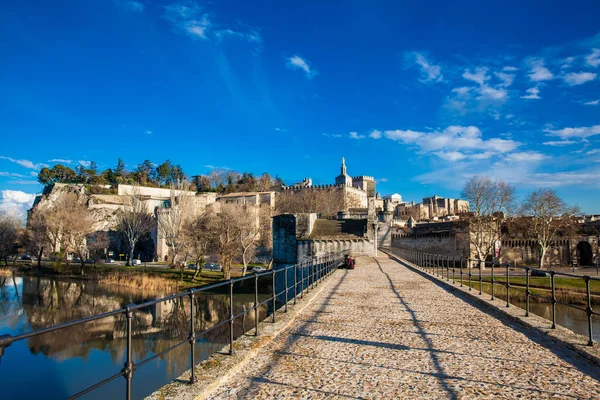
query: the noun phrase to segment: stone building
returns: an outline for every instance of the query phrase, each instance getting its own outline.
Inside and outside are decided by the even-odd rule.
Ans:
[[[412,217],[418,221],[423,220],[430,220],[452,216],[456,216],[462,213],[469,211],[469,205],[468,201],[459,199],[446,198],[435,195],[434,196],[423,198],[422,203],[400,203],[395,206],[394,216],[399,219],[407,219]]]

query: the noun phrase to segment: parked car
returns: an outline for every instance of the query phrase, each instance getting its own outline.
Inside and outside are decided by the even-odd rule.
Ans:
[[[131,265],[133,266],[137,265],[141,265],[142,263],[141,259],[132,259]]]
[[[85,264],[95,264],[96,261],[93,259],[89,259],[89,258],[85,260]]]
[[[220,264],[216,263],[209,262],[205,264],[204,269],[212,271],[222,271],[222,267]]]
[[[27,260],[31,261],[32,259],[32,257],[30,255],[26,254],[23,255],[19,258],[22,260]]]
[[[70,261],[72,262],[75,263],[81,263],[82,259],[81,261],[81,258],[77,257],[78,258],[74,258]]]
[[[537,269],[532,269],[530,273],[530,276],[543,277],[549,276],[549,273],[545,271]]]
[[[103,262],[106,264],[110,264],[115,263],[115,260],[110,258],[108,259],[107,259]]]
[[[197,269],[197,266],[194,264],[189,264],[187,267],[188,269],[195,270]]]
[[[256,273],[261,273],[266,271],[268,270],[264,267],[258,266],[249,266],[248,269],[248,271]]]

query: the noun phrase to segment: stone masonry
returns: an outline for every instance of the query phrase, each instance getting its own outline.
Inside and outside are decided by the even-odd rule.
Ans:
[[[448,292],[419,274],[386,257],[359,257],[356,270],[339,270],[328,281],[325,288],[282,334],[258,351],[251,364],[208,394],[205,398],[224,399],[342,398],[349,399],[469,399],[473,398],[498,399],[526,398],[531,399],[567,398],[600,399],[600,371],[598,367],[532,329],[521,327],[490,311],[476,307]]]

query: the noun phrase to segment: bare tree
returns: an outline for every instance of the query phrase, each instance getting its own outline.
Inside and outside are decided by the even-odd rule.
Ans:
[[[178,263],[178,256],[185,253],[186,239],[183,230],[186,220],[194,217],[195,210],[193,206],[193,194],[187,191],[187,183],[178,182],[177,186],[173,186],[171,189],[170,208],[161,208],[158,213],[158,228],[168,247],[171,259],[170,264],[173,266],[179,265],[181,274],[181,278],[183,281],[183,274],[184,266],[183,262]]]
[[[240,230],[238,206],[234,204],[220,204],[220,210],[216,211],[211,208],[208,212],[208,226],[211,233],[211,237],[215,247],[219,254],[225,279],[231,279],[231,267],[234,259],[239,250],[240,234]]]
[[[94,221],[86,205],[82,203],[76,194],[72,193],[67,193],[63,195],[60,213],[62,217],[62,227],[61,232],[64,249],[60,249],[74,254],[80,259],[81,265],[80,273],[84,275],[85,260],[89,253],[87,245],[87,238],[93,231],[93,227]]]
[[[19,228],[19,224],[16,218],[0,212],[0,258],[4,260],[6,266],[8,266],[8,256],[16,251],[18,247]]]
[[[41,260],[45,250],[51,247],[51,243],[50,238],[48,222],[46,216],[46,210],[36,209],[31,212],[28,222],[26,234],[26,246],[31,253],[37,255],[37,266],[39,270],[41,267]]]
[[[523,225],[526,230],[525,234],[535,239],[540,249],[539,264],[540,269],[544,267],[544,259],[548,249],[553,246],[559,234],[572,230],[575,223],[577,223],[575,216],[579,213],[578,207],[569,207],[557,194],[554,190],[548,189],[540,189],[531,193],[525,200],[520,210],[520,214],[530,222]]]
[[[211,243],[211,232],[209,226],[209,213],[206,212],[194,218],[190,218],[185,221],[183,228],[183,233],[186,246],[187,255],[195,262],[196,268],[192,281],[194,280],[200,275],[204,262],[205,256],[209,250]]]
[[[318,213],[323,216],[332,217],[336,216],[338,212],[346,208],[343,192],[341,188],[315,188],[311,189],[293,190],[295,189],[286,190],[278,194],[276,205],[278,213]],[[351,207],[358,204],[349,204],[346,206]]]
[[[238,206],[237,211],[238,216],[237,220],[239,224],[239,244],[240,244],[243,267],[242,276],[246,275],[249,259],[260,237],[261,230],[260,206]]]
[[[152,216],[148,213],[142,200],[140,198],[135,188],[134,193],[129,200],[129,203],[119,212],[117,229],[124,236],[127,241],[129,252],[127,262],[129,266],[134,256],[134,250],[137,243],[140,239],[151,231],[155,223]]]
[[[493,180],[487,177],[477,176],[472,176],[465,184],[461,193],[462,198],[469,201],[469,208],[470,212],[463,215],[462,218],[468,222],[470,239],[471,243],[475,249],[478,258],[481,262],[485,261],[488,256],[493,255],[494,247],[497,241],[500,240],[502,223],[506,218],[508,214],[512,211],[515,195],[514,187],[500,180]]]

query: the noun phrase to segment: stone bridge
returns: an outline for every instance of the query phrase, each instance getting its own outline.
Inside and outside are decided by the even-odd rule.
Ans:
[[[295,316],[275,338],[256,351],[236,372],[223,375],[220,384],[202,392],[200,398],[230,399],[335,398],[355,399],[370,398],[394,399],[547,398],[600,399],[600,367],[561,345],[539,330],[525,327],[490,307],[486,307],[459,293],[454,295],[442,284],[388,256],[376,257],[359,257],[356,270],[341,270],[332,275],[319,289],[307,306],[297,312]],[[201,384],[180,398],[197,398]]]

